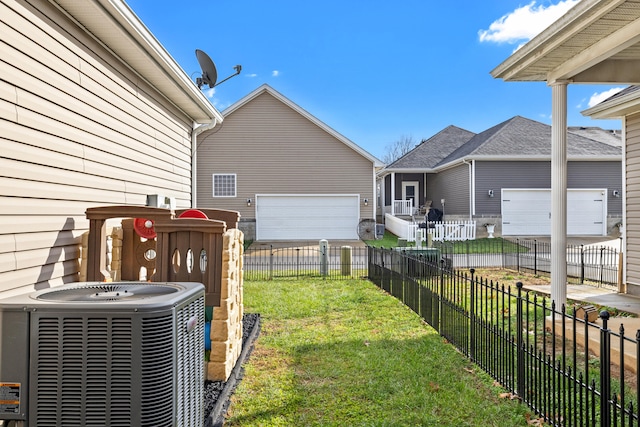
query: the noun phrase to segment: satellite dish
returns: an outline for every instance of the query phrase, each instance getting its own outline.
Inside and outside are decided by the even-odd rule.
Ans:
[[[203,85],[207,85],[212,88],[239,74],[240,74],[242,68],[240,64],[233,67],[236,72],[221,81],[216,83],[217,77],[217,71],[215,65],[209,56],[204,52],[196,48],[195,52],[202,71],[202,76],[196,79],[197,86],[201,89]]]
[[[200,50],[196,49],[195,53],[198,61],[200,65],[202,72],[202,77],[196,79],[199,89],[205,84],[212,88],[216,85],[217,75],[217,71],[215,65],[209,56],[204,52]]]

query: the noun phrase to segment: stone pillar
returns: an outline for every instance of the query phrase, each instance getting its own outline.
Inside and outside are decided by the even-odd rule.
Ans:
[[[114,227],[111,234],[112,240],[112,248],[110,269],[111,273],[112,280],[117,281],[121,280],[122,257],[123,235],[123,229],[120,227]]]
[[[213,312],[210,331],[211,349],[206,371],[208,380],[217,381],[226,381],[235,365],[242,350],[242,321],[244,309],[243,304],[243,283],[242,260],[244,235],[239,229],[229,229],[223,235],[222,263],[221,276],[222,274],[220,305],[213,308]]]

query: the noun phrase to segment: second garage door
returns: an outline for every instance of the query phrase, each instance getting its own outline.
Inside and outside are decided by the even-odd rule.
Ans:
[[[543,236],[550,235],[551,229],[551,189],[502,189],[502,234],[506,236]],[[597,235],[606,235],[606,217],[607,213],[606,198],[606,189],[568,189],[567,194],[567,234],[576,236]]]
[[[256,240],[318,240],[323,239],[332,240],[358,240],[357,229],[359,217],[359,195],[347,194],[349,195],[256,195]]]

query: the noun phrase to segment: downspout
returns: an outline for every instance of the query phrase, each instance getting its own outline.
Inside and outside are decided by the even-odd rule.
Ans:
[[[475,211],[474,206],[475,208],[475,188],[473,176],[473,171],[474,161],[468,162],[464,157],[461,161],[469,166],[469,187],[470,191],[469,200],[470,205],[469,206],[469,220],[472,221]]]
[[[195,122],[193,124],[191,138],[192,149],[191,162],[191,207],[196,209],[197,205],[197,140],[197,136],[206,131],[214,128],[218,123],[215,118],[213,121],[205,124],[199,124]]]

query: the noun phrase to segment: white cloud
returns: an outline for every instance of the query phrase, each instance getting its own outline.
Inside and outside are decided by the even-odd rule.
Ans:
[[[273,70],[272,73],[272,77],[278,77],[280,73],[278,70]]]
[[[562,16],[571,8],[577,4],[580,0],[561,0],[558,4],[546,6],[536,4],[536,0],[534,0],[528,4],[517,9],[512,12],[505,15],[491,24],[488,30],[480,30],[478,33],[481,42],[509,43],[526,42],[538,34]]]
[[[257,74],[253,73],[249,73],[251,74],[244,74],[246,77],[253,78],[257,77]]]
[[[214,95],[216,91],[215,88],[209,88],[204,92],[206,97],[210,99],[213,98]]]
[[[616,88],[612,88],[606,91],[598,93],[594,93],[590,98],[588,102],[588,107],[590,108],[604,101],[615,94],[625,88],[621,87],[618,87]]]
[[[225,109],[231,105],[231,103],[227,101],[222,101],[217,99],[213,99],[212,102],[214,106],[217,110],[221,111]]]

